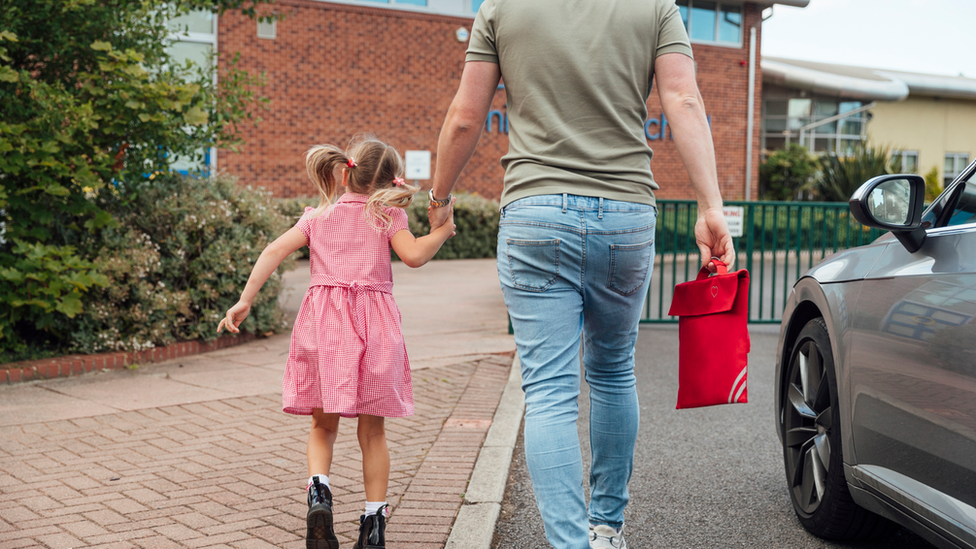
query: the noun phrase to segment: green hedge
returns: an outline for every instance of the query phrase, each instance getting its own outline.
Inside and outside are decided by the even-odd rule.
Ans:
[[[434,258],[438,259],[494,258],[496,254],[496,245],[499,217],[499,208],[498,203],[475,194],[458,193],[455,208],[455,223],[457,227],[456,236],[448,240]],[[427,217],[428,200],[425,193],[419,193],[407,210],[409,227],[414,236],[422,236],[429,233],[429,225]],[[317,207],[320,199],[316,198],[292,198],[278,199],[276,203],[278,210],[293,223],[297,222],[307,206]],[[307,247],[303,248],[304,258],[308,257]]]
[[[760,250],[764,246],[766,251],[790,249],[806,251],[833,248],[835,241],[839,249],[867,244],[880,236],[883,232],[863,226],[852,217],[847,207],[837,208],[831,204],[823,205],[807,202],[763,202],[745,206],[747,218],[751,207],[755,213],[752,217],[753,250]],[[656,245],[658,253],[697,253],[693,230],[697,214],[697,206],[660,200],[658,205],[660,212],[657,222]],[[743,251],[751,228],[746,226],[736,245],[738,251]]]
[[[218,321],[238,299],[254,264],[264,247],[288,228],[288,220],[277,212],[270,192],[239,186],[230,178],[205,179],[164,175],[155,178],[152,185],[141,192],[121,211],[116,213],[118,227],[103,231],[98,240],[90,242],[93,261],[101,273],[108,278],[108,285],[93,288],[85,296],[83,313],[70,320],[72,326],[71,351],[91,353],[115,350],[139,350],[183,340],[213,340]],[[282,286],[280,273],[294,266],[290,258],[266,283],[252,305],[250,314],[241,327],[242,331],[268,335],[283,326],[283,318],[276,302]]]

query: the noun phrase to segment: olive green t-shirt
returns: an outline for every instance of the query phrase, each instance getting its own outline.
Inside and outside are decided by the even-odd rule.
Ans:
[[[656,56],[673,52],[693,56],[689,40],[674,0],[485,0],[477,14],[465,60],[498,63],[505,88],[509,126],[509,151],[501,160],[505,175],[501,206],[526,196],[567,193],[655,205],[655,182],[649,165],[653,152],[647,144],[644,127]]]

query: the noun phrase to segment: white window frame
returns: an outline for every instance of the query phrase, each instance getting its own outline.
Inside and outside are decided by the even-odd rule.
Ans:
[[[707,40],[691,38],[692,30],[694,24],[693,19],[694,0],[686,0],[688,4],[688,24],[686,27],[691,44],[697,44],[735,48],[739,49],[743,47],[745,23],[745,5],[741,3],[716,0],[696,0],[699,1],[707,1],[716,3],[715,16],[715,22],[712,34],[713,40]],[[721,15],[723,6],[734,6],[739,8],[739,12],[742,19],[741,23],[739,40],[735,42],[719,40],[721,21]]]
[[[185,31],[177,31],[170,33],[169,37],[174,40],[182,42],[199,43],[211,45],[214,58],[216,61],[218,50],[218,14],[214,13],[212,19],[212,24],[211,33],[205,33]],[[217,147],[209,147],[209,167],[211,175],[216,173],[217,165]],[[212,77],[215,89],[218,81],[218,72],[215,65]]]
[[[944,161],[953,158],[953,167],[954,171],[950,173],[947,170],[944,176],[944,182],[946,186],[952,182],[957,176],[963,172],[970,162],[970,157],[969,153],[951,153],[947,152],[944,156]],[[959,161],[961,158],[961,168]]]
[[[919,159],[919,150],[896,150],[892,152],[892,158],[899,158],[901,162],[901,166],[903,173],[913,173],[917,174],[919,165],[918,159]],[[905,163],[905,159],[910,157],[914,157],[915,172],[904,172]]]

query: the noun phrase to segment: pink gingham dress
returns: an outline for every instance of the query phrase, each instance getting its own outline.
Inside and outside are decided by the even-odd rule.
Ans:
[[[391,238],[397,231],[408,229],[406,212],[398,207],[385,210],[392,218],[391,228],[381,233],[370,226],[364,216],[367,196],[345,192],[336,203],[318,217],[311,217],[312,208],[308,208],[296,225],[306,236],[310,249],[311,284],[305,296],[292,332],[290,349],[283,380],[283,410],[289,414],[310,415],[314,407],[349,418],[364,414],[386,417],[412,416],[414,409],[409,362],[401,329],[401,315],[392,295]]]

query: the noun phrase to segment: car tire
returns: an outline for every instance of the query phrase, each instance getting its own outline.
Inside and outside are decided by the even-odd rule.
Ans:
[[[806,530],[821,538],[840,540],[865,540],[876,539],[889,533],[892,525],[888,520],[856,505],[850,493],[843,468],[841,420],[838,408],[838,393],[830,339],[823,318],[815,318],[807,323],[800,332],[790,353],[780,413],[783,423],[783,439],[784,461],[790,496],[797,517]]]

